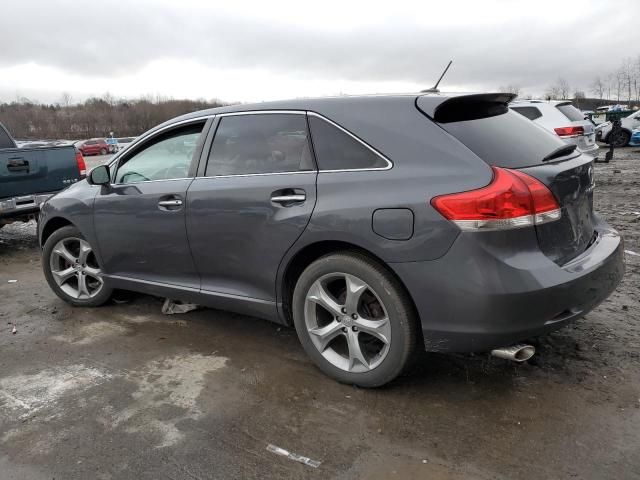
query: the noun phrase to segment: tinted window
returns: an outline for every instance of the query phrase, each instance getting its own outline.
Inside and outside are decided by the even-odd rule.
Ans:
[[[585,115],[579,110],[571,104],[562,104],[557,106],[557,107],[569,120],[574,121],[579,121],[585,119]]]
[[[541,117],[542,115],[538,108],[534,107],[526,107],[522,106],[524,107],[511,107],[513,110],[529,119],[530,120],[534,120]]]
[[[320,170],[362,169],[367,168],[383,168],[389,166],[385,160],[348,134],[323,119],[313,116],[309,116],[309,120],[317,162]]]
[[[141,149],[136,149],[132,155],[124,158],[119,165],[116,175],[116,183],[135,183],[143,181],[184,178],[188,176],[192,158],[204,124],[202,123],[170,131],[157,137],[142,145]]]
[[[10,137],[1,124],[0,125],[0,148],[15,148],[16,146],[12,139]]]
[[[551,153],[566,145],[562,140],[538,125],[528,120],[518,113],[509,110],[505,114],[475,120],[439,124],[486,162],[491,165],[512,168],[520,168],[540,164],[545,157]]]
[[[306,116],[301,114],[258,114],[254,115],[223,116],[218,126],[209,156],[206,171],[206,176],[274,173],[313,170],[314,165],[309,144],[306,120]]]

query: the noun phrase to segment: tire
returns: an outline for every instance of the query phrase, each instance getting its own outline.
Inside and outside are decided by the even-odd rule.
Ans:
[[[100,155],[105,155],[107,154],[107,150],[103,148],[101,148],[100,151]]]
[[[414,357],[418,340],[417,334],[418,320],[412,301],[403,286],[386,268],[367,256],[356,252],[339,252],[322,257],[308,266],[299,277],[294,290],[292,306],[295,327],[302,346],[313,361],[324,373],[339,382],[368,388],[382,386],[399,376]],[[347,289],[353,291],[350,295],[345,294]]]
[[[629,142],[631,137],[631,133],[625,130],[621,130],[616,136],[612,138],[612,133],[609,134],[607,138],[607,144],[613,143],[614,148],[619,148],[627,146]]]
[[[42,256],[42,266],[45,277],[50,287],[58,297],[71,305],[85,307],[95,307],[105,304],[110,298],[113,290],[105,284],[101,277],[101,270],[91,246],[75,226],[65,226],[52,233],[45,243]]]

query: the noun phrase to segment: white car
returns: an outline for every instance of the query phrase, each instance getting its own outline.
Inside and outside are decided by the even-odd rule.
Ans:
[[[601,128],[598,129],[597,136],[598,136],[597,140],[607,143],[611,142],[616,147],[623,147],[629,144],[633,130],[640,127],[640,111],[636,111],[621,119],[621,129],[614,138],[610,138],[612,127],[611,123],[609,122]]]
[[[582,112],[575,107],[568,101],[556,101],[528,100],[526,101],[515,101],[510,104],[510,108],[526,117],[548,130],[557,135],[567,143],[576,145],[581,152],[595,156],[599,148],[596,142],[594,124],[585,118]]]

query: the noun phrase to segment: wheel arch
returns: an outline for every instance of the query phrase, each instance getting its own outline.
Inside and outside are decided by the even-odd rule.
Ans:
[[[72,222],[64,217],[57,216],[47,220],[46,224],[42,227],[42,231],[40,241],[40,245],[42,249],[48,238],[56,231],[63,227],[70,225],[75,226]]]
[[[306,245],[291,256],[282,272],[282,276],[279,282],[280,290],[280,300],[282,307],[281,314],[284,324],[289,326],[293,325],[292,306],[293,294],[297,280],[305,269],[312,263],[319,258],[328,254],[341,252],[342,253],[357,253],[366,256],[380,264],[384,268],[396,279],[401,287],[405,290],[415,309],[415,304],[409,292],[401,278],[392,269],[387,266],[386,262],[366,248],[360,246],[346,241],[328,240],[322,240]]]

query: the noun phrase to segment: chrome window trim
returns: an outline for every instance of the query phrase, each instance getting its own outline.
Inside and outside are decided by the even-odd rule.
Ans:
[[[383,154],[338,124],[324,116],[315,112],[308,111],[307,114],[321,119],[327,122],[341,131],[345,133],[386,162],[387,162],[387,166],[383,167],[369,168],[365,168],[325,169],[318,169],[319,173],[355,172],[368,171],[384,171],[393,168],[393,162]]]
[[[306,174],[316,174],[319,172],[316,170],[301,170],[299,171],[276,172],[264,173],[242,174],[216,175],[210,176],[199,176],[195,177],[196,180],[201,179],[221,178],[242,177],[266,176],[277,175],[283,175]]]
[[[287,114],[304,115],[308,112],[304,110],[249,110],[247,111],[242,111],[221,113],[216,115],[218,117],[233,116],[265,114]]]

